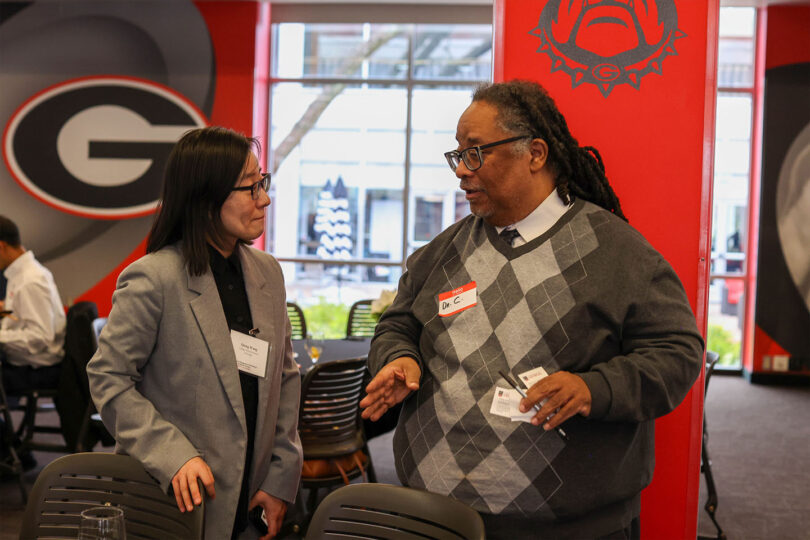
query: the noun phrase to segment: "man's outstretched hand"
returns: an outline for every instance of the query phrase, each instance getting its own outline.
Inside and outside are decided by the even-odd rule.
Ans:
[[[386,365],[371,381],[366,388],[367,395],[359,404],[363,410],[361,416],[365,419],[376,421],[390,408],[404,400],[411,392],[419,389],[419,380],[421,376],[421,370],[416,360],[410,357],[400,357]]]

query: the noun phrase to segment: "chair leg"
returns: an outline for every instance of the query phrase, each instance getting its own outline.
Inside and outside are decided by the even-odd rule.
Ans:
[[[316,507],[319,488],[315,487],[307,488],[308,494],[304,503],[303,486],[299,486],[299,490],[295,505],[297,516],[297,522],[291,526],[294,532],[303,538],[307,535],[308,528]]]
[[[32,393],[26,394],[26,402],[23,417],[20,422],[19,426],[16,431],[16,436],[23,444],[30,441],[33,436],[33,427],[35,423],[35,419],[37,410],[37,397]]]
[[[16,477],[19,487],[22,499],[24,505],[27,504],[27,491],[23,477],[23,469],[22,464],[12,442],[8,441],[7,451],[9,453],[0,465],[0,470],[4,471]]]
[[[314,512],[317,504],[317,499],[319,488],[315,487],[311,487],[309,491],[308,499],[306,505],[305,512],[307,516],[307,522]]]
[[[376,475],[373,464],[373,460],[371,459],[371,455],[369,450],[367,444],[366,444],[363,449],[365,453],[368,458],[366,465],[366,469],[367,481],[370,483],[377,483]]]
[[[92,451],[92,448],[85,448],[85,442],[88,436],[91,419],[94,408],[92,402],[87,405],[77,437],[75,446],[72,451],[76,453]]]
[[[2,380],[0,380],[0,413],[2,416],[2,433],[0,433],[0,442],[7,455],[0,463],[0,470],[5,471],[16,477],[19,485],[23,504],[27,504],[27,492],[23,478],[23,468],[15,447],[15,441],[16,437],[12,423],[12,419],[9,412],[5,394],[2,387]]]
[[[708,438],[708,434],[704,431],[701,459],[701,471],[703,472],[707,488],[707,501],[704,507],[717,531],[716,539],[721,540],[725,540],[726,536],[716,519],[715,515],[718,504],[718,497],[712,471],[710,458],[706,442]],[[703,539],[711,537],[700,536],[699,539]]]

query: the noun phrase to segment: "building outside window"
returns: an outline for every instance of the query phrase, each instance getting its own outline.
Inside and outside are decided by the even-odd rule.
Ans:
[[[435,18],[447,22],[417,23],[363,22],[363,12],[356,13],[355,22],[320,22],[352,19],[341,4],[331,6],[344,11],[338,18],[325,14],[317,22],[276,15],[283,7],[273,10],[270,89],[270,168],[274,173],[274,203],[270,208],[266,246],[282,263],[290,299],[306,306],[347,306],[359,299],[378,297],[382,289],[395,289],[406,257],[470,211],[442,154],[457,145],[454,139],[457,119],[468,103],[474,86],[491,78],[491,41],[490,9],[483,5],[476,22],[458,21],[458,11]],[[720,352],[722,365],[739,368],[746,296],[748,221],[754,76],[756,9],[721,7],[714,179],[708,349]]]
[[[469,103],[473,87],[491,78],[491,24],[424,24],[275,22],[272,27],[270,98],[270,168],[274,173],[274,203],[271,207],[265,246],[282,262],[289,299],[305,306],[347,306],[357,300],[378,297],[382,289],[395,289],[407,256],[469,212],[457,180],[442,155],[455,147],[456,120]]]
[[[716,121],[711,252],[711,278],[710,285],[707,348],[720,354],[720,365],[731,368],[741,368],[741,347],[748,296],[746,289],[746,277],[749,270],[747,252],[749,229],[748,221],[750,201],[752,139],[756,37],[756,8],[725,7],[720,9],[720,17],[718,67],[718,91]]]

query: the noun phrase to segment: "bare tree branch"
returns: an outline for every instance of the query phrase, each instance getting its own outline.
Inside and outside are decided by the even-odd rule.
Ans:
[[[337,95],[341,93],[347,85],[341,82],[340,84],[325,85],[320,95],[316,97],[290,131],[274,150],[272,171],[276,172],[289,154],[301,141],[317,122],[320,117]],[[356,55],[349,58],[338,69],[335,74],[338,77],[347,77],[353,74],[362,64],[369,57],[382,46],[395,37],[402,34],[401,29],[373,36],[369,41],[362,44]]]
[[[320,94],[310,104],[290,131],[274,150],[273,154],[274,158],[272,171],[276,172],[289,154],[301,141],[306,134],[314,127],[320,117],[336,97],[346,88],[347,84],[343,83],[324,85]],[[335,77],[349,77],[376,51],[392,39],[402,34],[402,30],[395,30],[374,36],[371,40],[362,44],[359,48],[356,55],[347,58],[344,62],[336,71]],[[421,40],[414,47],[417,52],[417,59],[427,58],[450,33],[442,32],[423,35]],[[491,48],[491,42],[484,42],[472,48],[463,58],[476,58]],[[439,77],[451,77],[457,73],[460,65],[451,63],[442,68]]]

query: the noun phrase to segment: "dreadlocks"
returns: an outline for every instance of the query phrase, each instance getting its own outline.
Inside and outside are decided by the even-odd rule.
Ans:
[[[588,146],[582,148],[569,131],[566,121],[545,89],[535,82],[517,80],[503,83],[485,84],[477,88],[473,95],[473,101],[483,101],[496,107],[498,111],[498,122],[502,129],[517,134],[529,134],[534,138],[541,138],[547,143],[549,151],[548,161],[556,175],[555,185],[559,196],[568,205],[578,196],[608,210],[627,221],[621,209],[619,200],[609,183],[601,156],[595,148]]]

